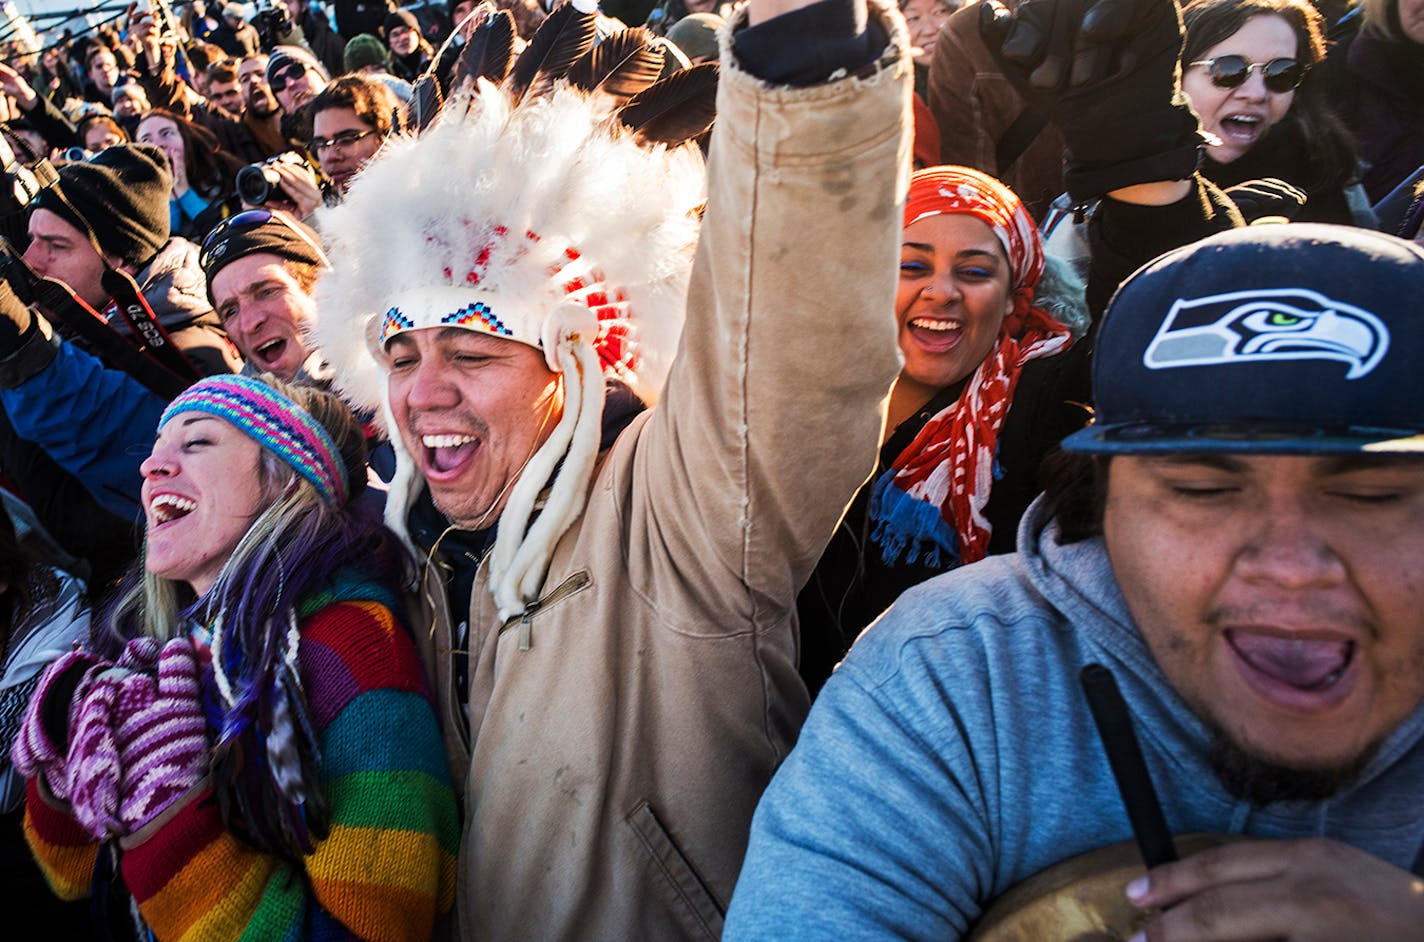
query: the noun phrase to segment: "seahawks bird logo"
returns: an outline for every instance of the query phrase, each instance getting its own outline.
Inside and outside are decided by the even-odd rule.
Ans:
[[[1305,289],[1239,291],[1190,300],[1176,300],[1143,356],[1144,366],[1153,369],[1290,360],[1337,360],[1348,365],[1347,380],[1365,376],[1381,361],[1389,346],[1389,333],[1379,318],[1367,311]]]

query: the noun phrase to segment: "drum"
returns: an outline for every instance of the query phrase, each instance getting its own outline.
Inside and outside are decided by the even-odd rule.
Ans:
[[[1134,908],[1125,897],[1126,884],[1146,872],[1136,844],[1130,840],[1069,858],[1031,876],[999,897],[988,908],[967,937],[968,942],[1126,942],[1147,920],[1151,914]],[[1195,834],[1176,838],[1176,847],[1182,857],[1238,839],[1230,836]]]

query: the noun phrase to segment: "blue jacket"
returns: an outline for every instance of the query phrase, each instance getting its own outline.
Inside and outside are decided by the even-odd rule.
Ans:
[[[16,437],[41,449],[55,464],[78,480],[102,507],[126,521],[134,522],[139,505],[139,464],[149,452],[164,402],[124,372],[106,368],[103,362],[71,342],[58,342],[35,332],[25,339],[20,349],[0,363],[0,398]],[[171,237],[137,277],[143,293],[173,343],[203,375],[229,372],[242,366],[209,302],[196,244]],[[57,482],[35,480],[21,483],[27,500],[38,510],[64,498]],[[131,335],[131,328],[116,315],[108,322],[120,335]],[[45,520],[56,535],[65,529]]]
[[[98,358],[77,348],[73,343],[58,342],[51,364],[14,388],[0,388],[0,400],[18,437],[39,444],[59,466],[79,480],[103,508],[126,520],[134,520],[139,506],[139,465],[152,446],[154,434],[166,402],[125,373],[105,367]]]
[[[965,933],[987,904],[1026,878],[1068,857],[1132,838],[1129,824],[1077,680],[1080,667],[1095,661],[1107,665],[1119,680],[1171,830],[1280,838],[1329,837],[1352,845],[1404,869],[1414,865],[1424,839],[1424,705],[1417,709],[1385,740],[1356,783],[1325,803],[1277,803],[1259,809],[1226,793],[1207,765],[1211,733],[1171,688],[1129,616],[1100,539],[1060,546],[1039,502],[1020,524],[1018,554],[987,559],[912,588],[857,642],[816,701],[796,747],[768,788],[754,818],[749,850],[729,911],[724,939],[955,939]]]

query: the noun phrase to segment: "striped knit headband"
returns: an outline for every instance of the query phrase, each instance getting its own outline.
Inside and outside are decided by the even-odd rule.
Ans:
[[[170,403],[159,421],[159,431],[176,415],[186,412],[203,412],[227,421],[282,459],[315,487],[327,503],[340,506],[346,502],[346,466],[329,432],[312,415],[293,400],[261,381],[237,375],[208,377],[191,386]]]

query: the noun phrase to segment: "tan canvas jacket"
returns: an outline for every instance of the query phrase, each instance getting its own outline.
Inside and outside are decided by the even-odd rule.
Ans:
[[[472,590],[470,652],[453,651],[439,561],[426,573],[426,600],[435,618],[424,641],[465,811],[458,903],[460,933],[467,939],[592,940],[715,939],[739,870],[753,809],[776,767],[792,746],[809,703],[798,673],[794,601],[850,497],[873,468],[887,390],[899,367],[893,312],[902,199],[909,163],[910,69],[899,15],[881,10],[893,42],[875,74],[802,89],[770,88],[734,68],[725,49],[709,177],[709,204],[697,253],[682,344],[659,405],[634,421],[600,459],[585,511],[557,546],[538,601],[523,618],[500,623],[483,567]],[[470,657],[468,724],[451,694],[451,666]]]

